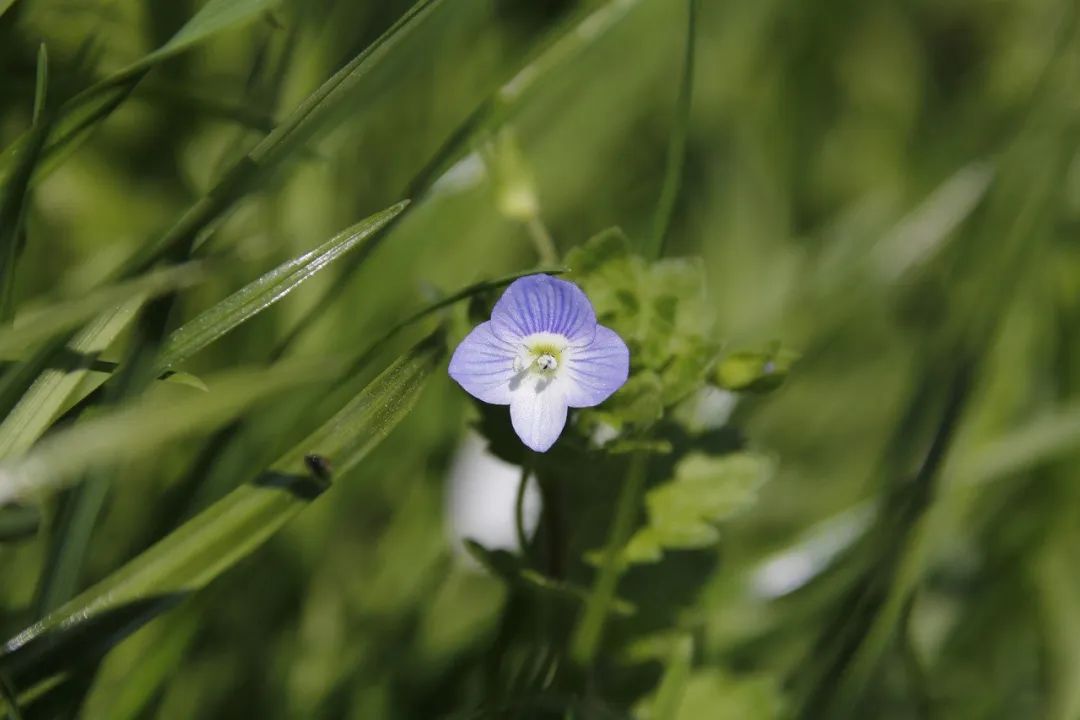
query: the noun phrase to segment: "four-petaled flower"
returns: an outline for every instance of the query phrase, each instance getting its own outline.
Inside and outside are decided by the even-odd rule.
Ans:
[[[449,364],[449,375],[469,393],[484,402],[510,406],[511,421],[516,433],[527,446],[538,452],[546,452],[558,438],[566,422],[568,407],[590,407],[600,404],[626,382],[629,369],[629,348],[613,330],[597,324],[595,313],[586,295],[575,284],[545,275],[531,275],[514,281],[495,305],[490,320],[479,325],[460,343]]]

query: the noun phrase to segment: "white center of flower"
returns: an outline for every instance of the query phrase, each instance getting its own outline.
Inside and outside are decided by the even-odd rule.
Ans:
[[[542,370],[549,371],[556,369],[558,366],[558,362],[553,355],[545,353],[539,356],[536,361],[537,366]]]

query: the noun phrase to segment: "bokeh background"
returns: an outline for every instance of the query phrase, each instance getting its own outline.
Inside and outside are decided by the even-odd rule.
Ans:
[[[410,414],[367,458],[242,562],[92,662],[71,664],[80,690],[54,706],[26,701],[29,717],[156,718],[830,718],[1080,718],[1080,404],[1080,163],[1080,29],[1071,0],[855,0],[699,2],[691,107],[666,255],[702,257],[717,336],[727,354],[783,346],[800,356],[782,385],[764,393],[715,388],[703,400],[707,426],[774,458],[776,470],[751,507],[723,526],[717,546],[676,557],[661,577],[631,570],[618,590],[644,614],[614,628],[600,670],[580,680],[559,642],[504,632],[529,603],[461,549],[463,535],[512,549],[516,469],[492,458],[468,428],[477,410],[439,367]],[[320,358],[364,348],[424,302],[469,284],[538,265],[530,230],[512,201],[524,192],[562,253],[612,225],[636,239],[650,235],[676,132],[689,4],[672,0],[442,0],[411,19],[286,159],[258,175],[199,236],[199,255],[218,259],[214,274],[176,296],[164,325],[175,328],[268,270],[407,196],[413,203],[362,262],[344,259],[178,368],[198,378],[281,356]],[[19,313],[92,291],[162,233],[317,87],[407,13],[408,1],[284,0],[154,66],[99,124],[35,180],[26,205],[13,291]],[[32,529],[0,541],[0,623],[8,639],[47,610],[111,573],[190,516],[292,445],[283,430],[298,406],[336,390],[320,384],[273,395],[245,412],[243,440],[215,456],[209,432],[160,446],[150,458],[113,464],[63,587],[47,584],[75,489],[37,503]],[[50,107],[162,46],[200,9],[198,0],[18,0],[0,3],[0,142],[9,149],[31,128],[39,45],[48,47]],[[575,479],[582,491],[614,498],[625,468],[617,463]],[[120,362],[137,350],[149,325],[124,332],[102,357]],[[417,327],[382,346],[370,377],[423,333]],[[682,672],[675,704],[654,702],[660,682]],[[490,156],[499,142],[515,147],[509,181]],[[668,660],[675,634],[693,641],[685,668]],[[163,407],[198,389],[173,385],[151,390]],[[575,521],[606,529],[614,501]],[[523,655],[556,682],[505,666]]]

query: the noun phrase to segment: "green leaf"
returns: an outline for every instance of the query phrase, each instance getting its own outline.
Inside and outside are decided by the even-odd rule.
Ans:
[[[704,717],[713,720],[777,720],[786,716],[784,701],[780,687],[775,678],[764,674],[732,676],[717,668],[706,668],[690,674],[683,687],[677,713],[669,716],[673,720],[699,720]],[[649,715],[642,720],[650,720],[661,717]]]
[[[296,386],[321,380],[334,371],[334,365],[324,361],[316,363],[308,361],[283,363],[269,369],[230,371],[207,381],[213,392],[193,394],[166,402],[155,396],[146,396],[118,409],[77,423],[42,440],[26,455],[0,464],[0,504],[13,500],[35,499],[43,493],[53,491],[82,475],[88,469],[146,456],[165,444],[185,436],[208,431],[233,418],[260,399]]]
[[[584,433],[599,441],[601,445],[625,438],[636,439],[659,421],[663,415],[664,409],[662,384],[660,378],[652,371],[641,371],[631,376],[627,382],[600,407],[582,410],[579,415],[579,426]]]
[[[159,374],[176,366],[231,330],[277,302],[346,253],[370,241],[374,235],[402,212],[409,202],[403,201],[352,226],[317,248],[279,266],[212,307],[173,332],[167,340],[156,365]]]
[[[767,392],[775,389],[782,385],[791,369],[799,357],[798,353],[774,343],[772,347],[765,350],[746,350],[733,353],[724,358],[717,366],[715,372],[715,380],[720,387],[735,391],[758,392]]]
[[[204,277],[202,269],[196,264],[187,264],[148,273],[140,278],[95,289],[78,298],[64,300],[17,316],[13,326],[0,328],[0,357],[7,359],[16,359],[29,348],[33,347],[73,329],[111,308],[137,298],[148,299],[167,292],[194,284]]]
[[[93,587],[9,640],[0,652],[0,671],[9,672],[19,688],[30,688],[88,658],[98,658],[123,637],[188,594],[197,591],[256,549],[328,487],[328,473],[343,474],[366,456],[411,410],[427,378],[446,353],[440,332],[421,343],[390,365],[330,420],[261,473],[257,479],[238,488]]]
[[[93,361],[97,355],[107,349],[133,319],[144,300],[138,296],[103,313],[76,335],[66,347],[67,353],[76,359],[72,367],[48,368],[40,374],[0,425],[0,461],[24,452],[37,441],[64,408],[69,398],[89,372]]]
[[[756,498],[758,489],[771,475],[771,463],[762,456],[738,451],[718,458],[697,453],[685,456],[676,467],[674,479],[649,491],[645,497],[649,523],[633,536],[624,551],[624,561],[631,563],[646,563],[658,561],[665,549],[698,549],[707,547],[720,540],[716,524],[728,519],[751,506]]]
[[[600,322],[611,327],[627,342],[631,352],[631,362],[634,369],[646,368],[661,374],[674,358],[686,359],[691,355],[703,363],[711,359],[711,352],[698,352],[702,348],[712,348],[709,340],[710,321],[703,264],[699,259],[666,259],[650,264],[632,252],[629,239],[617,227],[600,233],[568,253],[564,262],[571,270],[569,278],[581,286],[592,302]],[[672,396],[685,389],[673,381]]]

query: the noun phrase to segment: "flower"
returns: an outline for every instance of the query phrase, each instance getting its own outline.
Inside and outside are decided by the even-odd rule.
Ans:
[[[490,320],[479,325],[459,344],[449,364],[449,375],[470,394],[489,404],[509,405],[513,428],[526,446],[540,453],[551,447],[564,429],[568,408],[592,407],[601,403],[626,382],[629,370],[629,352],[625,343],[613,330],[597,324],[595,313],[586,295],[573,283],[544,275],[531,275],[512,282],[495,306]]]

